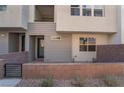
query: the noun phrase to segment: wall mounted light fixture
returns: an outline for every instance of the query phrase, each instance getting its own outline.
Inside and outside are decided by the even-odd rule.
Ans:
[[[5,34],[1,34],[0,36],[3,37],[5,36]]]

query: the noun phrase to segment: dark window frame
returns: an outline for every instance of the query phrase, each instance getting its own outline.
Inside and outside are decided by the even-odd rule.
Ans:
[[[72,5],[70,6],[71,8],[70,12],[72,13],[70,13],[71,15],[72,16],[80,16],[80,5]]]

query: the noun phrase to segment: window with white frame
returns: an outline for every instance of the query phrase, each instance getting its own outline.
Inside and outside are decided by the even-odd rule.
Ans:
[[[96,39],[92,37],[80,37],[79,41],[80,40],[79,44],[80,43],[79,47],[79,51],[82,52],[95,52],[96,50]]]
[[[103,5],[71,5],[71,15],[76,16],[94,16],[101,17],[105,15],[104,12],[105,14],[105,9]],[[80,10],[80,8],[81,8],[81,9]]]
[[[82,15],[85,16],[91,16],[91,8],[93,8],[89,5],[82,5]]]
[[[7,5],[0,5],[0,11],[6,11],[7,7]]]
[[[71,5],[71,15],[74,16],[79,16],[80,14],[80,6],[78,5]]]

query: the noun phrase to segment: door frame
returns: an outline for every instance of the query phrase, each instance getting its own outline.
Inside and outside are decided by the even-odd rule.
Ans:
[[[26,39],[25,34],[19,34],[19,52],[22,52],[22,37],[24,36]],[[24,43],[24,52],[25,50],[25,39],[23,43]]]
[[[35,40],[35,58],[38,59],[39,58],[38,55],[38,39],[41,38],[39,39],[43,38],[39,36],[38,38],[36,35]],[[44,36],[43,35],[43,37],[44,37]],[[43,56],[43,58],[44,58],[44,57]]]

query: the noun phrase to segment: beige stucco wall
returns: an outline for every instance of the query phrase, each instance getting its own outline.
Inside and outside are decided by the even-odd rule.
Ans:
[[[82,34],[72,34],[72,59],[73,57],[75,61],[83,61],[81,62],[85,61],[84,62],[88,61],[92,61],[93,58],[96,58],[96,52],[80,52],[79,49],[79,38],[82,37],[92,37],[96,38],[96,45],[100,45],[109,44],[108,40],[109,42],[108,38],[109,39],[107,34],[98,34],[96,33],[92,34],[94,33],[88,34],[84,34],[86,33]],[[78,57],[75,57],[76,56]]]
[[[7,7],[6,11],[0,11],[0,27],[16,27],[17,25],[17,28],[20,24],[20,18],[21,14],[20,16],[21,11],[19,10],[21,10],[21,6],[15,5],[16,6],[7,5]]]
[[[29,15],[30,10],[30,6],[28,5],[22,5],[21,8],[21,26],[26,29],[27,29],[29,20],[30,13]]]
[[[35,18],[35,6],[34,5],[30,5],[29,8],[29,22],[34,22]]]
[[[27,24],[29,19],[28,20],[29,17],[28,16],[29,12],[28,7],[30,6],[16,5],[7,5],[7,7],[6,11],[0,11],[0,27],[20,27],[26,29],[27,29],[27,25],[29,24]]]
[[[70,6],[68,5],[61,5],[54,7],[56,8],[55,11],[56,19],[55,17],[56,25],[56,30],[59,32],[60,31],[64,32],[62,31],[68,32],[66,31],[71,32],[116,32],[116,6],[105,6],[105,16],[103,17],[84,16],[71,16],[70,13]]]
[[[119,39],[121,44],[124,44],[124,5],[120,5],[122,6],[118,6],[120,10],[118,13],[118,30],[117,28],[118,32],[118,36],[117,34],[115,38],[118,38]]]
[[[117,29],[117,33],[113,34],[111,34],[109,38],[110,38],[110,43],[113,44],[124,44],[124,6],[122,5],[120,6],[119,4],[117,7],[117,15],[116,13],[117,17],[116,15],[117,19],[116,18],[117,22],[116,25]]]

